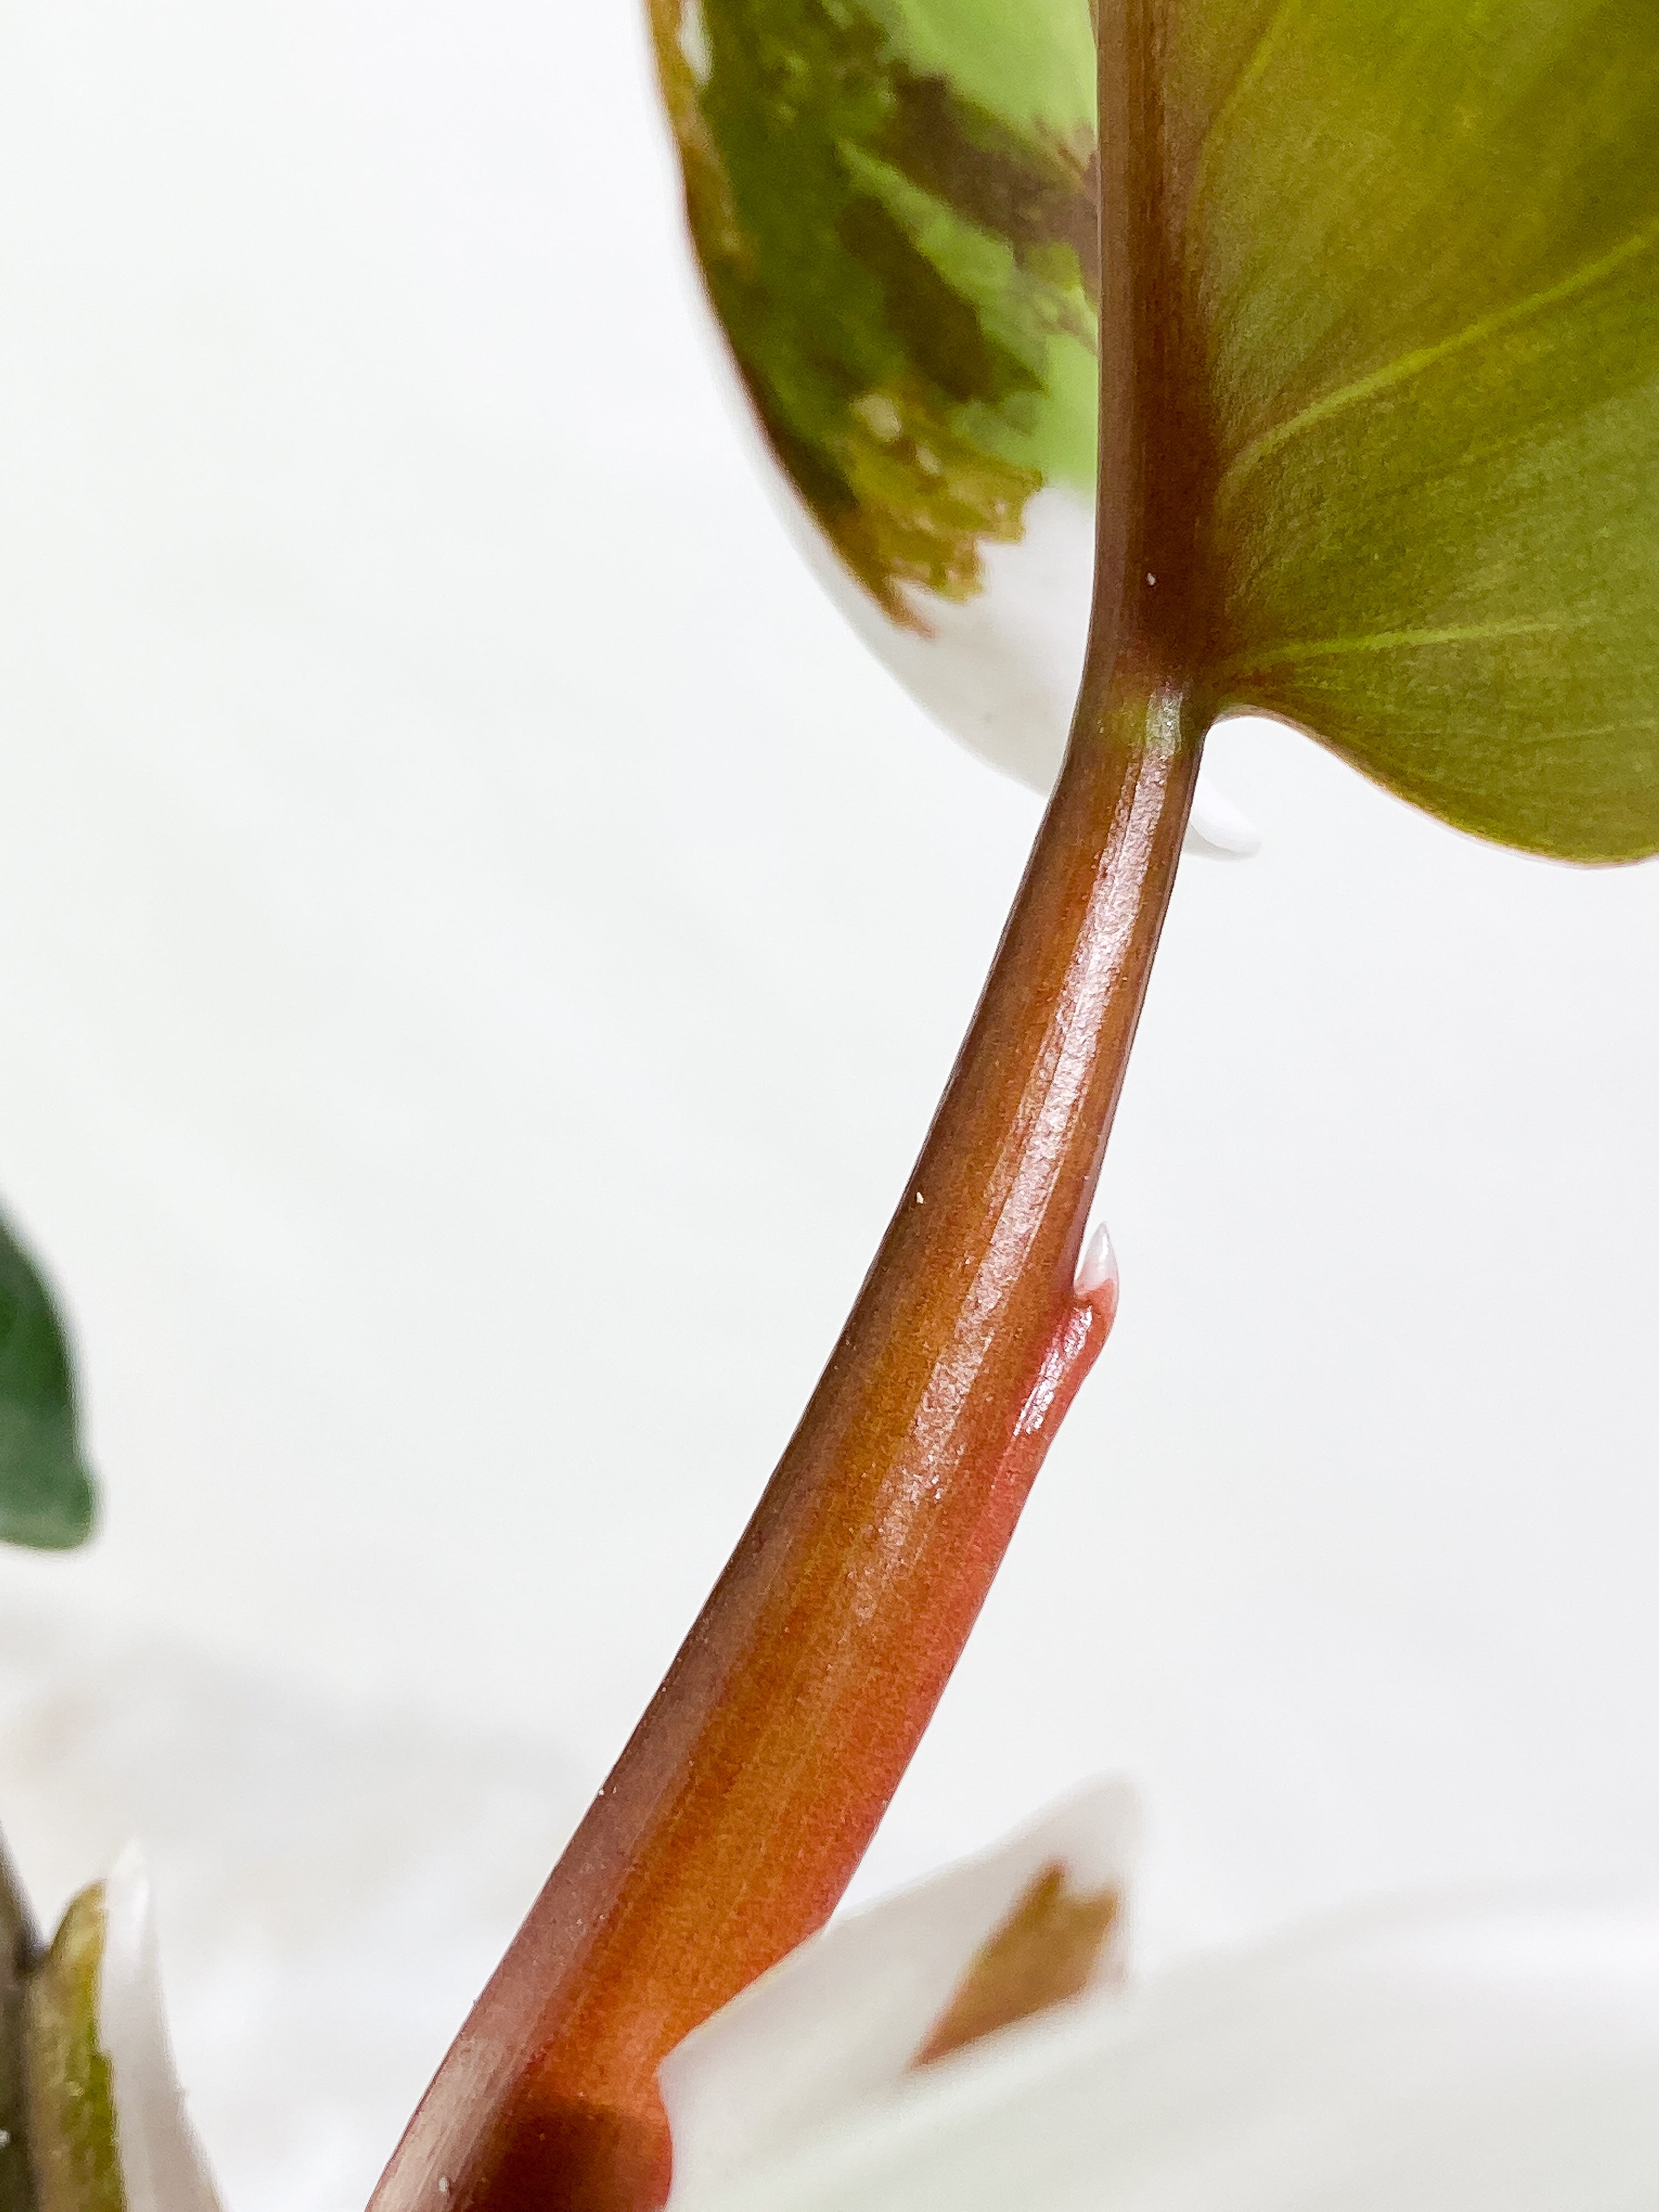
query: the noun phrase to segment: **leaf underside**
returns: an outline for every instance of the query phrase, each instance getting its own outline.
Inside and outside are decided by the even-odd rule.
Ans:
[[[1188,542],[1203,616],[1194,682],[1211,700],[1297,721],[1383,785],[1468,830],[1577,860],[1624,860],[1659,850],[1659,9],[1646,0],[1136,0],[1162,69],[1155,155],[1182,363],[1203,456]],[[696,242],[711,295],[775,449],[831,542],[896,621],[911,620],[906,586],[971,595],[982,544],[1018,536],[1031,490],[1090,463],[1073,386],[1100,295],[1079,213],[1097,189],[1089,56],[1064,0],[652,0]]]
[[[79,1545],[91,1531],[95,1512],[94,1490],[79,1451],[71,1370],[64,1336],[45,1286],[25,1252],[0,1221],[0,1540],[39,1548],[62,1549]]]
[[[1182,206],[1179,246],[1217,464],[1200,554],[1211,580],[1213,688],[1225,699],[1297,720],[1389,787],[1466,829],[1537,851],[1589,860],[1631,858],[1659,849],[1659,9],[1619,0],[1259,0],[1255,6],[1170,7],[1170,165]]]

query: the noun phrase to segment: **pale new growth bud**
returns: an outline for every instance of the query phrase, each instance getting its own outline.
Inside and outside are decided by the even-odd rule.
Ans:
[[[138,1844],[128,1844],[103,1883],[104,1942],[99,1980],[98,2033],[110,2067],[125,2212],[220,2212],[216,2191],[185,2105],[165,2019],[150,1883]]]
[[[1093,1300],[1109,1288],[1115,1296],[1120,1282],[1118,1261],[1107,1224],[1103,1222],[1097,1224],[1085,1246],[1079,1262],[1075,1279],[1075,1292],[1080,1299]]]

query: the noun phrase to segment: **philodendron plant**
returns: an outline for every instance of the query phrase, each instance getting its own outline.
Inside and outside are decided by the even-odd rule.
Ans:
[[[1062,698],[1072,732],[1024,883],[939,1110],[852,1314],[770,1486],[673,1667],[429,2088],[374,2200],[388,2212],[644,2212],[666,2192],[672,2154],[657,2072],[670,2051],[823,1923],[843,1891],[957,1662],[1054,1431],[1109,1329],[1117,1298],[1109,1248],[1085,1238],[1095,1188],[1212,723],[1235,708],[1290,720],[1393,791],[1468,831],[1569,861],[1624,861],[1659,850],[1659,19],[1648,0],[1100,0],[1092,29],[1087,0],[653,0],[657,51],[708,295],[809,548],[870,637],[967,739],[1047,781]],[[1109,1925],[1110,1898],[1073,1895],[1049,1869],[987,1952],[992,1982]],[[785,2202],[773,2172],[740,2201]]]
[[[821,562],[903,673],[973,739],[1038,769],[1065,626],[1044,608],[1092,601],[1068,750],[985,992],[910,1182],[815,1394],[754,1518],[667,1678],[434,2081],[380,2187],[380,2210],[652,2204],[670,2176],[656,2069],[686,2033],[825,1920],[856,1865],[961,1650],[1051,1436],[1110,1325],[1115,1280],[1082,1240],[1211,726],[1233,708],[1291,720],[1392,790],[1469,831],[1566,860],[1625,861],[1659,845],[1659,10],[1605,0],[1101,0],[1092,40],[1086,0],[653,0],[656,46],[701,267],[756,420]]]

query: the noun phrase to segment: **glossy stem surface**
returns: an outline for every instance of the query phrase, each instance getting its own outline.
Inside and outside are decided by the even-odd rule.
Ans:
[[[1073,744],[977,1014],[922,1154],[840,1341],[752,1521],[662,1686],[437,2075],[380,2189],[378,2211],[621,2212],[659,2199],[668,2175],[654,2069],[683,2036],[823,1922],[842,1893],[914,1751],[978,1613],[1050,1437],[1111,1316],[1073,1289],[1079,1249],[1190,804],[1198,749],[1174,692],[1121,697]]]
[[[915,1750],[980,1609],[1055,1425],[1110,1323],[1110,1303],[1076,1293],[1077,1256],[1169,896],[1195,780],[1204,716],[1181,684],[1200,594],[1184,495],[1205,457],[1193,447],[1161,317],[1179,308],[1167,270],[1146,0],[1101,9],[1103,174],[1103,433],[1096,613],[1073,738],[981,1000],[916,1168],[820,1382],[750,1525],[652,1704],[435,2077],[378,2191],[373,2212],[641,2212],[665,2192],[670,2157],[654,2069],[680,2039],[824,1922],[840,1898]]]

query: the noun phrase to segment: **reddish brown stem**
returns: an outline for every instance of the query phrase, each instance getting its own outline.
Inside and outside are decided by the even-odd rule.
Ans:
[[[1073,1288],[1079,1249],[1170,890],[1196,773],[1202,720],[1181,685],[1198,592],[1189,541],[1146,495],[1152,479],[1178,501],[1203,458],[1187,436],[1171,358],[1147,333],[1172,319],[1141,0],[1103,11],[1102,142],[1121,157],[1107,166],[1100,556],[1091,656],[1072,744],[975,1018],[915,1170],[833,1356],[756,1514],[658,1693],[441,2069],[380,2186],[373,2212],[641,2212],[665,2191],[669,2156],[654,2069],[682,2037],[823,1923],[842,1894],[921,1735],[982,1603],[1052,1432],[1110,1322],[1106,1299],[1079,1300]]]
[[[625,2212],[659,2197],[668,2173],[654,2069],[680,2038],[826,1919],[855,1869],[960,1655],[1059,1417],[1105,1333],[1103,1301],[1079,1301],[1073,1289],[1079,1246],[1180,846],[1199,750],[1175,695],[1121,696],[1073,745],[975,1019],[921,1158],[840,1342],[766,1495],[673,1667],[440,2071],[381,2185],[376,2212]]]

